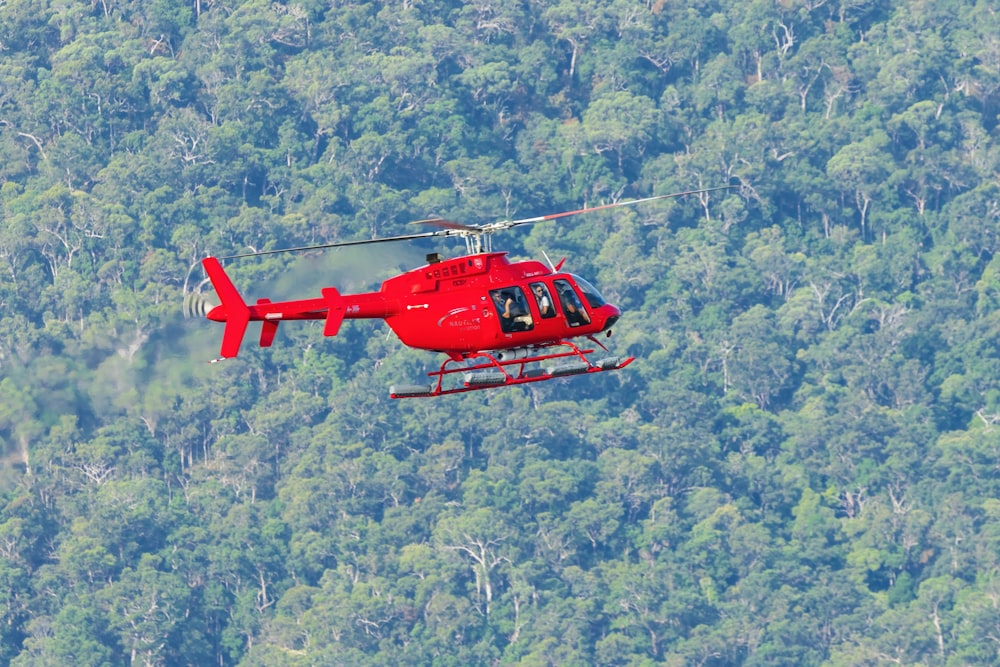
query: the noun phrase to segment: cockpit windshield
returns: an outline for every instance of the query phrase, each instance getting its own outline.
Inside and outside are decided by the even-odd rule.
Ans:
[[[573,274],[570,274],[582,293],[591,308],[597,308],[606,304],[606,301],[595,288],[588,282],[582,278]]]

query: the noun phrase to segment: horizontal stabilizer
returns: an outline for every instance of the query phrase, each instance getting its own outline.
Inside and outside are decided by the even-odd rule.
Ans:
[[[269,321],[267,320],[262,322],[262,326],[259,343],[260,347],[270,347],[274,340],[278,327],[278,321]]]
[[[274,340],[278,327],[279,321],[276,319],[264,319],[262,325],[259,343],[260,347],[270,347]],[[265,298],[261,298],[256,301],[258,306],[270,304],[270,299]]]

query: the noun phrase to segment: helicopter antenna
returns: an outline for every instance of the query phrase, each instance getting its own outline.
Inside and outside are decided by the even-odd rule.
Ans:
[[[544,250],[540,250],[550,268],[554,272],[556,271],[555,266],[547,254]]]

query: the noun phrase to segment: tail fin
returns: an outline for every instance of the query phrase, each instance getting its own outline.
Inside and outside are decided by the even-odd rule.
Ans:
[[[216,258],[207,256],[202,263],[222,304],[211,311],[206,315],[211,319],[225,322],[221,351],[222,358],[231,358],[237,356],[250,319],[250,310]]]
[[[262,320],[262,325],[259,343],[260,347],[271,347],[278,328],[278,320]],[[257,299],[257,305],[265,305],[271,303],[270,299],[265,298]]]
[[[326,302],[327,308],[327,315],[324,330],[324,336],[336,336],[345,316],[343,300],[338,290],[332,287],[328,287],[321,290],[323,298]]]

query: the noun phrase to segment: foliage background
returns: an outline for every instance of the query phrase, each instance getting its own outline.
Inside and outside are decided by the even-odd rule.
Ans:
[[[997,114],[1000,107],[1000,17],[994,3],[914,0],[587,0],[343,2],[7,0],[0,9],[0,435],[3,456],[0,522],[0,663],[13,665],[658,664],[671,665],[862,664],[991,665],[1000,661],[1000,326],[1000,192]],[[538,226],[500,240],[516,256],[561,255],[628,311],[612,340],[640,360],[619,374],[433,400],[389,401],[388,384],[417,379],[436,359],[402,348],[381,323],[352,323],[330,340],[316,326],[284,327],[275,346],[211,368],[220,330],[180,318],[184,296],[207,288],[197,261],[207,255],[399,233],[407,221],[437,214],[474,223],[732,182],[744,185],[739,194],[680,200]],[[357,290],[418,262],[424,247],[232,263],[233,278],[252,298],[316,294],[324,284]]]

